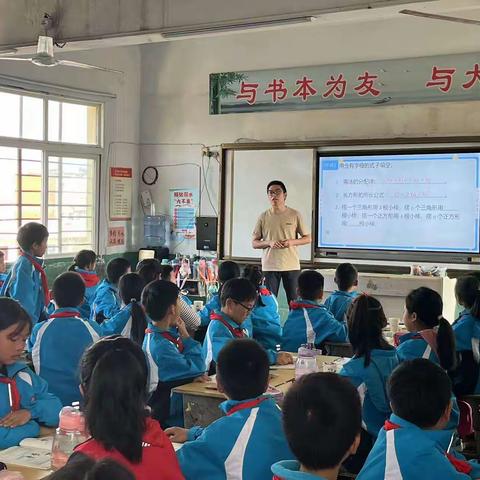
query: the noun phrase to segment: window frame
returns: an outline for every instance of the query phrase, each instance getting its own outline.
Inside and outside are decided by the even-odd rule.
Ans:
[[[42,181],[41,206],[42,222],[48,222],[48,158],[53,156],[91,159],[95,162],[93,188],[93,216],[92,220],[93,230],[92,234],[93,240],[92,248],[97,251],[100,244],[100,232],[98,226],[101,210],[100,204],[101,200],[100,190],[102,166],[102,160],[105,154],[104,143],[104,133],[105,101],[99,100],[89,100],[68,95],[59,95],[46,92],[36,92],[21,88],[13,88],[0,85],[0,92],[11,93],[22,96],[29,96],[43,99],[43,140],[26,139],[18,137],[12,137],[0,136],[0,146],[21,149],[29,149],[42,150]],[[48,140],[48,100],[90,106],[98,107],[96,124],[97,144],[86,144],[70,143]],[[45,259],[57,259],[72,258],[72,253],[60,253],[50,254],[46,252]],[[23,111],[20,107],[20,128],[22,127]]]

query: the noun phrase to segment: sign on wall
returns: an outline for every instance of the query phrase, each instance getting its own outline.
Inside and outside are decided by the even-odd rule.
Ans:
[[[116,167],[110,167],[110,220],[114,221],[125,220],[131,220],[132,214],[132,168]]]
[[[462,54],[415,58],[319,66],[300,67],[272,70],[215,73],[210,75],[210,114],[247,113],[265,111],[364,107],[373,106],[452,101],[480,100],[480,54]]]
[[[198,203],[198,189],[170,189],[170,212],[172,219],[172,233],[176,240],[193,239],[196,237],[196,229],[195,220]]]
[[[108,232],[108,245],[109,247],[116,246],[124,246],[125,244],[125,228],[126,227],[123,226],[119,227],[109,227]]]

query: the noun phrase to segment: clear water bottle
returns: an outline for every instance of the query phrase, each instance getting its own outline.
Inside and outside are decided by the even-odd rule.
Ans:
[[[312,349],[305,346],[301,346],[298,351],[298,356],[295,365],[295,380],[297,380],[303,376],[308,374],[317,372],[319,371],[316,359],[316,350]]]
[[[62,467],[67,463],[68,459],[73,452],[75,447],[88,439],[85,426],[85,419],[78,407],[70,406],[66,406],[61,409],[59,420],[59,426],[56,430],[52,446],[51,465],[52,469],[56,470]]]

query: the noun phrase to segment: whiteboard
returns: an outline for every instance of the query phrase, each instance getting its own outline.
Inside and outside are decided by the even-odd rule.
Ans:
[[[225,188],[224,257],[261,259],[262,250],[256,250],[252,248],[252,233],[259,215],[270,207],[266,191],[267,184],[272,180],[280,180],[285,183],[287,190],[287,206],[298,210],[302,215],[308,229],[312,234],[313,202],[313,185],[316,156],[316,150],[311,148],[298,149],[266,150],[236,150],[228,152],[226,156],[225,173]],[[312,245],[297,247],[301,261],[312,261]]]

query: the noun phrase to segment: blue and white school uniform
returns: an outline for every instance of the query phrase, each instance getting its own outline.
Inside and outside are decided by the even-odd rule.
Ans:
[[[90,320],[95,321],[98,314],[102,314],[105,319],[110,319],[121,310],[122,303],[118,293],[118,287],[112,284],[105,279],[98,285],[92,305]]]
[[[334,316],[337,320],[342,322],[346,320],[346,314],[350,305],[354,299],[358,295],[356,291],[349,292],[338,290],[330,295],[325,301],[324,304]]]
[[[91,308],[95,297],[96,291],[100,282],[99,278],[95,271],[86,270],[75,266],[75,272],[81,276],[84,281],[86,286],[84,303],[79,307],[83,319],[89,319],[91,314]]]
[[[49,303],[49,295],[48,286],[44,269],[43,259],[35,257],[25,252],[22,252],[8,274],[2,287],[0,293],[1,296],[8,296],[18,301],[30,316],[33,325],[46,318],[46,309]]]
[[[80,381],[78,374],[80,361],[86,349],[100,338],[101,334],[98,323],[82,319],[78,309],[72,308],[59,308],[52,314],[48,320],[36,325],[33,330],[29,342],[31,346],[32,360],[38,375],[48,382],[50,391],[60,399],[63,405],[70,405],[74,402],[80,401],[82,397],[79,388]]]
[[[103,336],[114,335],[120,335],[131,339],[132,319],[132,302],[122,308],[119,312],[109,319],[104,321],[100,326],[101,331]]]
[[[458,480],[474,478],[480,478],[480,470],[477,462],[466,462],[458,455],[447,456],[446,451],[439,440],[440,430],[424,430],[413,424],[393,414],[381,430],[375,444],[358,476],[357,480],[452,480]],[[464,471],[470,473],[462,473],[458,470]]]
[[[417,358],[423,358],[428,359],[439,365],[440,361],[436,351],[436,332],[432,328],[418,332],[410,332],[403,335],[399,338],[399,344],[397,347],[397,355],[401,361],[410,360]]]
[[[253,399],[238,401],[229,400],[222,403],[220,407],[225,416],[217,420],[206,428],[194,427],[188,430],[188,440],[177,452],[180,465],[186,480],[206,479],[211,480],[242,479],[267,479],[272,478],[271,469],[272,464],[281,460],[294,458],[287,443],[282,427],[280,410],[273,399],[268,396],[261,396]]]
[[[5,282],[7,280],[8,274],[9,273],[0,273],[0,292]]]
[[[57,427],[59,419],[59,413],[62,407],[60,400],[49,392],[47,383],[20,361],[5,367],[7,376],[0,372],[0,418],[3,418],[13,410],[25,409],[31,412],[31,420],[24,425],[12,428],[0,426],[0,450],[17,445],[25,438],[38,436],[40,431],[39,423],[51,427]]]
[[[387,393],[386,386],[388,379],[393,371],[399,363],[395,349],[389,350],[375,349],[371,351],[371,358],[370,363],[366,368],[364,364],[364,357],[354,357],[344,364],[339,374],[348,378],[357,389],[362,403],[362,427],[373,436],[377,437],[379,431],[391,414],[391,408]]]
[[[251,321],[253,329],[253,338],[259,342],[266,350],[269,356],[270,363],[275,365],[277,356],[277,346],[280,346],[282,338],[282,328],[280,322],[280,318],[277,299],[267,288],[262,286],[259,290],[259,298],[263,305],[256,305],[252,311],[249,317]]]
[[[159,382],[169,382],[178,380],[195,378],[203,375],[206,369],[200,343],[191,338],[182,339],[178,334],[175,329],[163,330],[149,322],[142,348],[147,357],[149,373],[149,392],[155,391]],[[174,393],[171,398],[170,409],[170,416],[166,423],[173,426],[183,426],[183,407],[181,395]]]
[[[476,363],[480,363],[480,352],[479,348],[480,336],[480,320],[472,315],[468,310],[464,310],[456,321],[452,326],[456,341],[456,352],[471,352]],[[479,378],[475,387],[474,394],[480,394],[480,378]]]
[[[300,471],[301,465],[297,460],[283,460],[272,465],[271,470],[274,475],[272,480],[326,480],[325,478],[305,472]]]
[[[311,343],[318,347],[325,341],[340,342],[347,342],[347,330],[345,322],[338,322],[335,318],[325,306],[313,301],[299,299],[290,303],[290,311],[287,320],[284,325],[281,349],[285,351],[293,352],[297,352],[299,347],[303,344]]]
[[[204,369],[208,372],[212,363],[217,361],[220,350],[229,342],[236,338],[249,338],[250,336],[248,330],[235,322],[223,312],[220,311],[211,313],[211,319],[206,334],[203,345]]]

